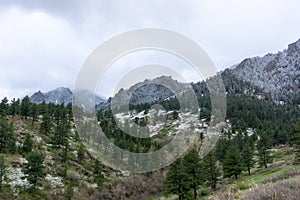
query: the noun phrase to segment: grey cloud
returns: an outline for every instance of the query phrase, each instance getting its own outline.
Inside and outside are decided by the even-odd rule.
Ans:
[[[133,29],[149,27],[170,29],[184,34],[199,43],[207,52],[219,69],[223,69],[239,62],[244,58],[252,56],[260,56],[270,52],[275,52],[284,48],[290,43],[300,38],[300,14],[298,10],[300,6],[300,0],[267,0],[263,1],[259,0],[244,1],[236,0],[221,1],[217,0],[204,1],[192,0],[166,0],[162,1],[146,0],[73,0],[1,0],[0,5],[0,70],[5,73],[0,74],[0,98],[5,95],[12,96],[34,90],[38,88],[45,90],[61,86],[73,87],[74,82],[81,65],[90,53],[101,43],[112,36]]]

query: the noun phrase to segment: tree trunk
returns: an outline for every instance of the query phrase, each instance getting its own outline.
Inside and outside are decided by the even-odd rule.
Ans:
[[[197,185],[198,184],[194,183],[194,199],[196,200],[197,198]]]

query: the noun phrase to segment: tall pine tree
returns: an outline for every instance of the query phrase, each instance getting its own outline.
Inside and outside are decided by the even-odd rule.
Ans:
[[[234,179],[238,179],[238,177],[242,172],[244,168],[242,162],[241,156],[239,150],[235,145],[231,145],[228,150],[227,150],[225,159],[223,163],[224,173],[224,177],[226,177],[230,178],[233,176],[236,178]]]
[[[295,125],[294,128],[294,133],[292,139],[293,148],[295,153],[294,164],[296,165],[300,164],[300,118]]]
[[[197,151],[193,149],[188,154],[184,156],[183,160],[183,164],[185,167],[186,172],[187,170],[187,176],[191,177],[190,178],[190,182],[191,188],[193,191],[194,199],[197,199],[198,194],[197,193],[197,192],[199,185],[203,184],[206,179],[206,176],[203,164],[200,159]]]
[[[171,165],[167,174],[167,176],[165,182],[165,189],[166,193],[171,194],[176,194],[179,196],[179,200],[183,200],[187,198],[189,196],[189,192],[191,187],[190,181],[191,183],[191,177],[188,175],[184,165],[183,164],[183,160],[184,159],[180,158],[173,163]]]
[[[27,159],[28,161],[29,162],[25,164],[25,172],[27,180],[33,185],[33,189],[35,189],[37,185],[39,180],[43,179],[45,177],[44,166],[43,167],[44,158],[42,154],[35,151],[34,151],[29,154]]]
[[[9,123],[8,122],[5,118],[0,118],[0,153],[15,153],[16,149],[16,139],[13,132],[13,125]]]
[[[247,169],[249,177],[251,174],[251,170],[250,172],[251,167],[253,167],[255,162],[254,162],[253,158],[254,154],[254,152],[249,143],[247,142],[246,142],[243,147],[242,154],[242,160],[243,164]]]
[[[30,108],[31,104],[30,100],[28,96],[25,96],[22,100],[21,102],[20,111],[21,116],[26,120],[27,118],[30,114]]]
[[[270,150],[269,149],[271,145],[270,144],[270,139],[266,133],[264,132],[262,132],[260,136],[260,138],[258,142],[257,146],[259,161],[260,166],[262,166],[266,168],[268,167],[268,163],[272,162],[272,158],[270,154]]]
[[[217,159],[215,150],[213,149],[210,153],[205,156],[203,160],[204,164],[204,167],[207,175],[207,179],[209,183],[211,188],[214,190],[216,189],[217,183],[218,183],[220,174],[221,174],[219,169],[217,166]]]

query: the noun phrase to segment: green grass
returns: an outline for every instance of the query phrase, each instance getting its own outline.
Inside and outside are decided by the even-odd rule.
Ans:
[[[282,172],[285,168],[289,166],[290,163],[285,162],[288,160],[290,160],[295,156],[292,154],[284,155],[283,149],[282,148],[278,148],[276,155],[276,157],[274,161],[271,165],[269,163],[269,168],[277,164],[283,163],[282,164],[282,165],[275,168],[269,170],[263,173],[259,173],[259,171],[262,169],[257,167],[257,166],[251,169],[252,176],[247,176],[245,173],[244,176],[242,179],[236,181],[235,184],[239,185],[239,184],[243,185],[247,185],[250,186],[255,184],[260,185],[262,185],[264,180],[276,175],[277,174]],[[295,166],[300,169],[300,165],[299,166]]]

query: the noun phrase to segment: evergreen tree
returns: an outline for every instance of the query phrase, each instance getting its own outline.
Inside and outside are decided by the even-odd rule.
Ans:
[[[10,110],[10,114],[13,118],[18,115],[20,114],[20,101],[18,98],[17,101],[14,97],[12,101],[11,100]]]
[[[206,174],[204,172],[204,168],[202,163],[198,155],[198,153],[197,151],[193,149],[183,158],[183,164],[185,167],[186,172],[187,170],[187,176],[191,177],[190,181],[191,189],[193,190],[194,198],[195,199],[197,199],[197,190],[199,186],[199,185],[203,184],[206,178]]]
[[[30,134],[27,134],[24,142],[23,145],[20,150],[21,152],[21,154],[26,154],[31,152],[32,151],[33,143],[32,139],[31,138]]]
[[[5,97],[1,100],[0,107],[0,115],[1,117],[5,117],[8,113],[9,109],[8,99]]]
[[[16,149],[16,140],[13,132],[13,128],[12,124],[9,124],[6,119],[2,118],[0,118],[0,153],[15,153]]]
[[[175,162],[171,164],[165,181],[165,189],[166,193],[171,194],[176,194],[179,196],[179,200],[183,200],[187,198],[188,196],[189,191],[191,187],[190,183],[191,177],[189,176],[188,175],[186,170],[183,164],[182,159],[183,158],[180,158],[175,161]]]
[[[66,163],[68,161],[69,157],[69,145],[68,138],[63,145],[62,158],[61,156],[62,160],[61,159],[62,163]]]
[[[29,113],[30,111],[30,116],[32,119],[32,126],[37,119],[38,115],[38,109],[36,104],[32,103],[30,105]]]
[[[243,164],[247,169],[249,177],[251,174],[250,170],[254,165],[254,159],[253,161],[254,152],[249,143],[245,143],[244,148],[243,146],[242,157]]]
[[[52,143],[57,146],[65,146],[68,141],[68,135],[70,127],[68,121],[65,119],[64,119],[56,126],[54,134],[52,138]]]
[[[266,147],[262,146],[263,147],[259,147],[258,150],[259,163],[261,167],[262,167],[262,166],[266,168],[268,167],[268,162],[269,164],[272,160],[270,153],[270,152]]]
[[[46,113],[48,112],[48,106],[44,100],[42,103],[38,105],[38,109],[39,115],[43,115],[42,116]]]
[[[93,175],[94,173],[94,180],[96,183],[98,187],[98,188],[102,187],[105,180],[104,175],[100,172],[102,172],[102,166],[101,164],[97,159],[94,164],[94,170]]]
[[[218,161],[219,159],[222,162],[225,158],[226,154],[226,150],[230,144],[230,140],[222,138],[220,138],[217,142],[215,150],[216,156]],[[232,133],[228,133],[229,136]]]
[[[231,145],[228,150],[227,150],[225,159],[223,163],[224,173],[224,177],[229,177],[229,178],[233,176],[236,178],[234,179],[238,179],[238,174],[239,176],[242,172],[244,168],[242,162],[241,156],[239,152],[239,150],[235,145]]]
[[[259,161],[260,166],[264,166],[266,168],[268,167],[268,163],[272,162],[272,156],[271,158],[269,147],[270,149],[270,139],[266,133],[264,132],[262,132],[259,140],[257,146]]]
[[[216,189],[217,184],[219,180],[220,172],[219,168],[217,166],[217,161],[215,149],[214,151],[213,149],[210,153],[205,156],[203,161],[205,170],[206,170],[207,178],[211,188],[214,190]]]
[[[69,122],[71,122],[73,118],[73,110],[72,103],[69,103],[66,107],[68,118]]]
[[[292,142],[294,151],[295,153],[294,164],[296,165],[300,164],[300,120],[298,120],[294,127],[294,134],[292,138]]]
[[[33,189],[35,189],[37,185],[38,181],[44,178],[46,174],[44,172],[44,167],[43,165],[44,159],[43,155],[35,151],[34,151],[29,154],[27,159],[28,161],[29,162],[25,164],[25,174],[28,176],[25,176],[29,182],[33,185]]]
[[[66,190],[65,191],[65,196],[66,200],[71,200],[72,199],[74,195],[74,191],[73,184],[71,181],[68,181]]]
[[[30,113],[30,107],[31,103],[29,97],[27,96],[25,96],[22,100],[21,102],[20,111],[21,116],[24,117],[25,121],[26,120]]]
[[[84,146],[81,142],[77,155],[77,157],[79,162],[82,162],[84,158]]]
[[[8,165],[6,163],[4,156],[1,155],[0,158],[0,189],[1,189],[4,182],[6,178],[8,170]]]
[[[43,116],[42,123],[40,125],[40,132],[44,134],[46,134],[50,133],[51,127],[52,125],[50,115],[47,111],[46,114],[45,112]]]

